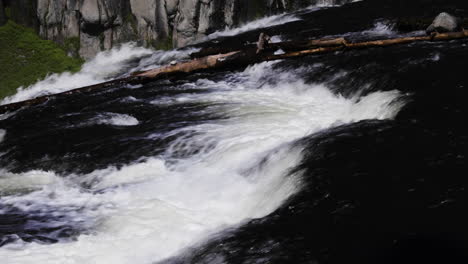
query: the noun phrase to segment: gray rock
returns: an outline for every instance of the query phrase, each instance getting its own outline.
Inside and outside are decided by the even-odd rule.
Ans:
[[[197,31],[197,26],[199,23],[198,19],[198,15],[200,11],[200,0],[180,0],[178,9],[177,14],[175,18],[174,33],[174,45],[177,47],[181,47],[186,45],[190,43],[196,39]]]
[[[165,0],[165,4],[166,12],[168,16],[176,15],[177,9],[178,11],[179,0]]]
[[[99,0],[83,0],[82,6],[81,6],[80,10],[82,17],[83,20],[88,23],[96,24],[100,24],[102,22],[106,22],[101,20],[107,20],[107,17],[101,17],[104,12],[101,11],[101,6],[99,2]]]
[[[156,25],[156,11],[155,13],[156,8],[157,0],[130,0],[131,10],[132,14],[136,21],[136,29],[135,33],[147,42],[154,41],[157,37],[157,33],[155,29]]]
[[[444,32],[451,32],[458,31],[461,29],[459,24],[459,20],[455,17],[447,13],[443,12],[444,13],[441,13],[435,18],[433,22],[426,30],[427,33],[430,34],[433,32],[443,33]]]
[[[90,58],[100,51],[109,49],[123,42],[135,41],[142,45],[151,46],[163,41],[168,41],[172,38],[172,42],[175,47],[181,47],[203,38],[207,35],[227,27],[235,27],[258,17],[285,11],[289,8],[296,9],[312,4],[323,3],[333,4],[348,2],[352,0],[15,0],[10,3],[16,17],[12,19],[21,24],[35,28],[43,38],[51,40],[61,44],[72,43],[75,48],[70,54],[78,54],[86,59]],[[0,20],[2,15],[0,7]]]
[[[80,48],[79,55],[83,58],[89,59],[90,58],[94,57],[103,47],[103,45],[101,45],[101,41],[100,39],[85,33],[82,33],[80,37]]]

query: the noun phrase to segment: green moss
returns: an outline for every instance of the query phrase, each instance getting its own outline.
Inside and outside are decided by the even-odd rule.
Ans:
[[[131,28],[132,29],[134,34],[136,34],[138,33],[138,29],[137,22],[135,16],[131,13],[130,13],[125,17],[124,22],[125,24],[129,24]]]
[[[157,41],[154,46],[155,49],[160,50],[171,50],[173,47],[173,42],[172,35],[170,35],[170,36],[162,40]]]
[[[63,48],[67,54],[71,54],[74,57],[79,57],[80,44],[80,40],[79,37],[72,37],[70,38],[66,38],[64,41]]]
[[[68,57],[65,51],[52,41],[42,40],[35,34],[33,30],[16,24],[10,20],[6,25],[0,27],[0,62],[0,98],[14,94],[19,86],[28,86],[47,76],[47,74],[68,71],[75,72],[79,70],[83,62],[81,59]]]

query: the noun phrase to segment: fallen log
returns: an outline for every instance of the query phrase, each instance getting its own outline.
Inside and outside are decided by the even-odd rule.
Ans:
[[[306,40],[298,41],[289,41],[274,43],[270,43],[265,47],[264,52],[274,52],[279,49],[280,49],[286,52],[295,51],[314,48],[322,47],[341,46],[345,44],[346,40],[343,38],[334,38],[332,39]],[[190,56],[193,59],[200,58],[212,55],[220,54],[224,54],[236,51],[239,51],[239,47],[223,47],[212,47],[204,48],[197,52],[192,53]],[[242,47],[242,51],[243,50],[257,49],[257,44],[249,44]]]
[[[459,32],[439,33],[428,36],[410,37],[392,39],[371,41],[356,43],[350,43],[346,45],[347,48],[352,49],[366,48],[375,47],[382,47],[399,44],[406,44],[415,42],[426,41],[437,41],[454,40],[468,37],[468,30],[464,30]]]
[[[174,65],[165,66],[160,68],[153,69],[145,72],[134,75],[135,76],[147,78],[156,78],[162,74],[173,73],[188,73],[205,69],[214,69],[222,67],[230,62],[228,58],[240,52],[236,51],[225,54],[212,55],[205,57]]]
[[[233,65],[237,67],[265,61],[269,61],[299,57],[317,54],[321,54],[333,52],[377,47],[381,47],[425,41],[441,41],[468,38],[468,29],[460,32],[440,33],[427,36],[408,37],[352,43],[348,43],[345,39],[319,40],[310,40],[301,42],[302,44],[288,42],[273,44],[275,48],[270,48],[259,54],[256,54],[256,47],[238,51],[234,51],[223,54],[212,55],[194,59],[189,61],[137,73],[129,77],[76,89],[57,94],[43,96],[25,101],[4,105],[0,105],[0,114],[10,111],[14,111],[26,106],[34,105],[42,103],[52,98],[60,96],[91,91],[128,83],[130,84],[143,83],[163,78],[207,70],[225,68]],[[307,47],[307,49],[292,51],[276,55],[271,52],[277,47],[282,47],[281,49],[291,50],[300,47]]]
[[[315,54],[328,53],[343,50],[361,49],[375,47],[382,47],[399,44],[404,44],[421,41],[435,41],[459,39],[468,37],[468,31],[458,32],[442,33],[431,36],[409,37],[353,43],[349,43],[344,39],[322,40],[304,42],[304,45],[315,47],[314,48],[275,55],[270,52],[264,52],[260,54],[256,54],[256,49],[247,49],[243,51],[236,51],[225,54],[212,55],[202,58],[192,60],[187,62],[155,69],[135,75],[148,78],[159,78],[162,74],[166,75],[170,73],[188,73],[206,69],[215,69],[225,67],[226,65],[233,64],[237,66],[242,66],[263,61],[270,61],[305,56]],[[323,45],[321,48],[317,44]]]
[[[345,50],[362,49],[376,47],[384,47],[394,45],[398,45],[424,41],[439,41],[454,40],[459,39],[468,38],[468,29],[460,32],[439,33],[431,36],[426,36],[408,37],[392,39],[369,41],[365,42],[351,43],[346,43],[342,46],[316,48],[304,50],[277,55],[268,55],[263,58],[264,61],[270,61],[298,57],[324,53],[337,52],[335,51]]]
[[[27,100],[8,104],[0,105],[0,115],[7,112],[14,111],[26,106],[37,105],[48,101],[49,100],[59,96],[79,93],[83,93],[98,89],[101,89],[121,84],[126,84],[139,83],[143,81],[142,78],[136,77],[129,77],[125,78],[113,80],[106,82],[88,86],[74,89],[67,91],[50,95],[46,95]]]

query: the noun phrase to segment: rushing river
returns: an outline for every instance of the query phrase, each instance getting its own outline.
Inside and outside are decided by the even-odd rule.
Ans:
[[[383,263],[392,257],[434,248],[441,250],[440,241],[462,247],[467,240],[464,227],[467,181],[458,172],[466,169],[466,129],[460,124],[466,122],[467,107],[462,101],[467,94],[468,77],[463,71],[468,52],[467,41],[455,41],[450,43],[424,43],[255,64],[245,68],[195,74],[182,78],[158,81],[143,85],[126,85],[53,99],[43,104],[0,115],[0,259],[6,263],[342,263],[346,259]],[[154,51],[127,44],[115,50],[104,52],[85,64],[80,73],[53,75],[3,101],[8,103],[88,85],[188,58],[190,53],[205,45],[248,40],[264,27],[278,39],[294,39],[291,26],[306,35],[345,36],[350,39],[385,38],[402,35],[414,35],[422,32],[397,32],[388,17],[370,16],[340,31],[330,26],[311,33],[305,29],[319,17],[342,10],[353,13],[366,3],[357,2],[343,7],[313,8],[260,20],[238,29],[214,33],[205,42],[182,50]],[[454,256],[451,246],[445,250]]]

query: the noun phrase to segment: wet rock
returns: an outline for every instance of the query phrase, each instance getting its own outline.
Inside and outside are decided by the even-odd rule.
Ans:
[[[425,31],[429,34],[435,32],[441,33],[446,32],[451,32],[458,31],[461,29],[459,23],[459,19],[447,13],[443,12],[438,15],[433,22]]]
[[[105,12],[102,12],[97,0],[84,0],[80,10],[82,17],[82,19],[88,23],[97,24],[101,22],[105,22],[108,18]]]

